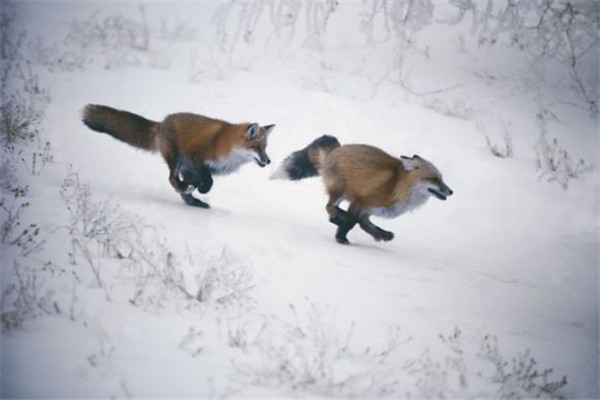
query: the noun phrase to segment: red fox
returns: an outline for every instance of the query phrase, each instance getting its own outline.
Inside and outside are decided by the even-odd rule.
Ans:
[[[270,160],[266,152],[267,140],[275,125],[260,126],[256,123],[247,123],[235,124],[190,113],[178,113],[169,115],[161,122],[151,121],[132,113],[100,105],[87,105],[83,111],[83,123],[92,130],[104,133],[135,147],[150,151],[160,151],[169,169],[169,182],[188,205],[205,208],[209,208],[208,204],[192,196],[194,189],[205,195],[213,185],[212,175],[224,175],[234,172],[243,164],[253,160],[261,167],[268,165]]]
[[[434,165],[419,156],[395,158],[378,148],[367,145],[341,145],[335,137],[326,135],[317,139],[303,149],[295,152],[288,156],[270,178],[296,180],[321,175],[330,199],[326,206],[330,222],[338,226],[335,238],[338,243],[348,244],[347,234],[357,224],[377,241],[389,241],[393,239],[393,233],[382,229],[370,221],[370,215],[392,218],[413,210],[424,204],[429,197],[433,196],[441,200],[445,200],[454,193],[444,182],[440,173]],[[344,199],[350,203],[346,212],[338,206]]]

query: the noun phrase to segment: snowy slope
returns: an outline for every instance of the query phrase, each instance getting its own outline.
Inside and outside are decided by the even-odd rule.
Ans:
[[[510,81],[487,86],[459,68],[447,71],[448,87],[459,81],[462,88],[423,100],[386,81],[372,97],[372,80],[337,67],[337,61],[300,48],[287,58],[266,54],[247,65],[205,64],[198,80],[190,81],[188,59],[208,60],[217,50],[208,46],[205,34],[215,27],[207,23],[198,29],[198,42],[179,40],[158,50],[174,60],[166,70],[136,64],[106,70],[97,59],[83,70],[67,71],[34,65],[51,96],[44,113],[42,137],[51,143],[55,160],[38,175],[21,174],[30,186],[31,207],[26,218],[41,225],[46,242],[42,252],[24,257],[9,245],[3,245],[2,268],[3,290],[16,280],[13,260],[25,271],[37,271],[41,289],[51,291],[53,309],[2,335],[2,397],[236,397],[339,396],[343,397],[470,396],[532,396],[520,385],[543,378],[515,374],[553,368],[545,377],[550,383],[566,375],[569,383],[560,393],[568,397],[598,397],[598,168],[570,181],[568,191],[540,176],[535,167],[535,147],[539,134],[535,96]],[[324,210],[326,199],[320,179],[292,182],[268,180],[271,172],[290,153],[324,133],[335,135],[342,143],[370,143],[394,154],[419,154],[438,166],[455,195],[444,203],[433,199],[415,213],[392,220],[375,221],[397,235],[391,243],[377,243],[357,228],[348,235],[352,246],[338,246]],[[106,104],[157,120],[174,111],[191,111],[236,122],[249,121],[277,125],[267,148],[273,164],[264,170],[250,163],[235,174],[217,178],[210,194],[201,197],[213,206],[209,211],[187,207],[171,188],[160,156],[139,151],[86,128],[79,120],[80,109],[87,103]],[[38,3],[18,7],[29,35],[55,38],[59,46],[71,19],[83,20],[98,9],[101,15],[139,15],[134,5],[83,3],[72,8]],[[118,219],[104,250],[88,236],[77,236],[64,190],[69,169],[88,187],[94,205],[108,200],[99,216]],[[597,165],[597,122],[579,109],[564,105],[549,130],[573,153]],[[148,4],[145,9],[147,20],[186,21],[194,11],[207,21],[216,4],[195,6]],[[505,159],[494,157],[487,151],[481,126],[489,135],[499,139],[503,120],[510,120],[516,156]],[[182,274],[186,292],[196,294],[209,282],[205,301],[186,298],[169,280]],[[427,70],[416,63],[412,82],[428,90]],[[157,263],[134,261],[138,251]],[[91,263],[86,259],[84,247],[91,251]],[[43,17],[55,23],[35,24]],[[99,280],[90,264],[102,271]]]

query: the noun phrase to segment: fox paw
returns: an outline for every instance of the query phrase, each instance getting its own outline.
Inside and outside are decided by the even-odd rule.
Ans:
[[[209,204],[206,203],[194,197],[190,194],[182,193],[181,196],[185,203],[188,205],[201,208],[210,208]]]
[[[345,245],[349,245],[350,243],[346,237],[344,236],[345,237],[336,236],[336,241],[337,243]]]
[[[377,237],[375,237],[376,242],[377,241],[381,241],[382,240],[385,242],[391,241],[394,237],[394,234],[391,232],[383,230],[381,230],[380,232],[379,230]]]

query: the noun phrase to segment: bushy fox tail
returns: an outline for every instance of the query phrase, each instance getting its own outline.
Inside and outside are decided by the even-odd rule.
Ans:
[[[141,149],[152,151],[156,150],[155,140],[160,123],[148,120],[136,114],[124,111],[114,109],[110,107],[99,105],[86,105],[82,114],[82,122],[91,129],[98,132],[106,133],[115,138],[128,144]]]
[[[324,135],[314,141],[304,148],[293,153],[288,156],[271,176],[271,179],[298,180],[319,175],[319,170],[326,156],[337,147],[341,147],[339,142],[334,136]]]

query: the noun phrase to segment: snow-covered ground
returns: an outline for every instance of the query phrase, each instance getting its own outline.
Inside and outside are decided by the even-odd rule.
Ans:
[[[302,397],[505,397],[560,396],[597,399],[599,393],[599,339],[598,122],[584,107],[575,106],[571,93],[552,85],[528,86],[523,78],[527,65],[502,48],[462,48],[455,29],[435,23],[423,30],[418,39],[429,55],[411,54],[402,66],[403,85],[391,77],[389,49],[365,46],[355,20],[362,3],[342,3],[320,36],[304,38],[300,19],[288,42],[248,38],[249,25],[235,25],[236,8],[223,8],[224,3],[157,3],[33,2],[16,5],[15,31],[26,31],[19,74],[13,71],[11,85],[37,81],[38,89],[25,85],[22,91],[43,108],[39,143],[29,143],[21,152],[3,152],[3,224],[10,217],[9,204],[31,203],[21,212],[22,226],[33,223],[40,229],[30,245],[14,239],[23,229],[17,226],[2,244],[2,332],[0,373],[2,397]],[[323,134],[335,135],[342,143],[369,143],[397,155],[418,154],[436,164],[456,194],[444,202],[433,199],[413,214],[375,222],[396,234],[392,243],[378,243],[357,228],[349,233],[350,246],[338,245],[325,211],[326,196],[319,178],[295,182],[269,180],[272,172],[287,155]],[[212,192],[201,197],[212,205],[209,211],[186,206],[167,182],[167,169],[159,155],[139,151],[86,128],[80,121],[80,110],[87,103],[110,105],[159,121],[171,112],[190,111],[235,122],[276,123],[267,150],[273,162],[267,169],[248,163],[238,173],[216,178]],[[566,189],[535,168],[542,130],[572,157],[595,167],[568,181]],[[511,134],[514,157],[493,157],[485,137],[501,145],[504,131]],[[53,161],[33,167],[31,154],[48,140]],[[26,195],[15,200],[7,181],[29,186]],[[149,38],[149,45],[119,48],[130,37]],[[122,32],[101,46],[98,32]],[[257,28],[268,31],[267,18],[258,18]]]

